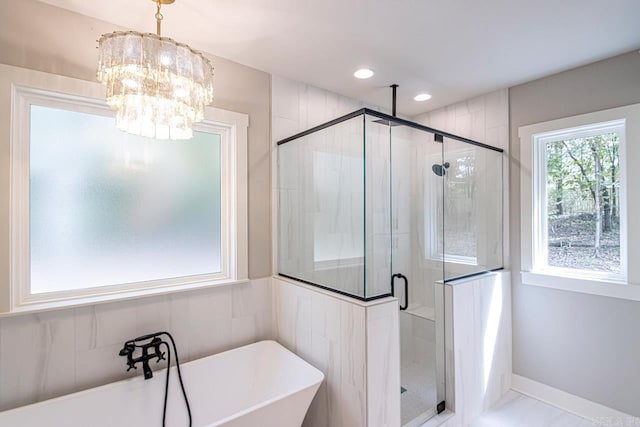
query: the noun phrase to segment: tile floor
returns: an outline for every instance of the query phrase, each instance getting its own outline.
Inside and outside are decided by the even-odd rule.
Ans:
[[[418,337],[412,334],[405,334],[400,337],[403,342],[402,349],[412,349],[408,354],[401,354],[401,386],[406,390],[401,395],[401,417],[402,425],[406,427],[419,426],[434,414],[437,403],[435,348],[425,348],[421,352],[419,343],[417,343]],[[426,320],[421,330],[426,335],[428,328],[433,328],[433,322]],[[425,341],[427,337],[418,336]]]
[[[509,391],[494,407],[486,412],[473,423],[471,427],[586,427],[604,425],[587,420],[535,399],[513,391]]]

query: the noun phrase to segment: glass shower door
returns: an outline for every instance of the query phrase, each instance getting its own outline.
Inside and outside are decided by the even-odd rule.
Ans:
[[[447,167],[444,177],[444,197],[441,211],[444,218],[444,280],[451,280],[501,268],[503,264],[503,154],[498,151],[458,141],[454,139],[445,137],[443,142],[444,152],[444,163]]]
[[[391,236],[392,272],[394,279],[394,290],[400,304],[401,382],[401,424],[406,427],[418,426],[437,413],[439,404],[444,401],[444,356],[443,295],[436,283],[443,280],[443,180],[445,168],[443,160],[443,144],[434,140],[433,134],[402,126],[390,127],[391,139]],[[406,293],[404,283],[405,276],[407,281]]]

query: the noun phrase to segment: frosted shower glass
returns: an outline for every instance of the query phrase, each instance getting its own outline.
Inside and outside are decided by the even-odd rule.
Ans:
[[[191,140],[181,142],[154,140],[120,132],[111,117],[32,105],[30,131],[30,215],[31,293],[79,289],[221,272],[221,150],[220,135],[196,131]]]

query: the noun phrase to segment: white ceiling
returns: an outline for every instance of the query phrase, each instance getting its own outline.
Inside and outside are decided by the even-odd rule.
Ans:
[[[377,105],[388,106],[390,98],[388,84],[399,83],[398,113],[410,116],[497,89],[507,87],[635,49],[640,48],[640,0],[179,0],[164,8],[163,34],[198,49],[272,73],[305,82]],[[149,0],[111,0],[107,1],[67,0],[40,0],[51,4],[139,31],[155,32],[155,4]],[[359,67],[370,67],[377,73],[370,80],[357,80],[351,75]],[[411,98],[419,92],[430,92],[434,97],[429,101],[418,103]]]

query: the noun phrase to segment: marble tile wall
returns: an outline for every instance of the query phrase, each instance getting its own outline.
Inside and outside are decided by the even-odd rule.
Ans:
[[[401,410],[400,405],[400,375],[393,373],[400,370],[400,343],[398,319],[398,306],[396,302],[372,305],[366,308],[367,352],[367,412],[368,426],[399,426]]]
[[[413,120],[439,130],[448,132],[504,149],[508,151],[508,89],[502,89],[426,113],[413,117]]]
[[[498,402],[510,388],[512,371],[511,354],[512,347],[510,273],[506,271],[502,271],[444,284],[446,306],[445,315],[449,318],[445,320],[446,338],[447,387],[446,391],[447,407],[455,413],[444,425],[448,427],[468,426],[484,411]]]
[[[397,314],[397,301],[389,299],[375,304],[362,305],[319,289],[285,280],[273,278],[273,323],[275,338],[282,344],[321,370],[325,375],[325,379],[314,399],[303,423],[304,427],[329,427],[400,426],[399,387],[399,352]]]
[[[271,318],[271,278],[265,278],[231,286],[211,288],[116,302],[30,314],[23,314],[0,318],[0,411],[24,405],[108,383],[141,373],[137,371],[126,372],[124,360],[118,353],[124,341],[144,334],[161,330],[169,331],[175,337],[181,362],[187,361],[272,337]]]

